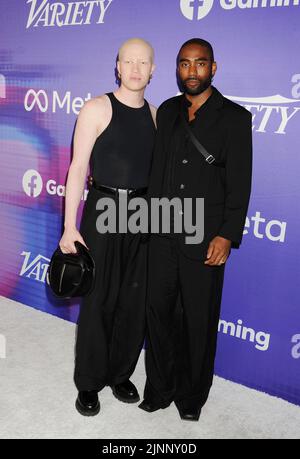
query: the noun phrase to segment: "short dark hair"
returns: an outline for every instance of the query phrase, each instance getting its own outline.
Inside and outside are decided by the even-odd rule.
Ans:
[[[179,57],[180,53],[184,47],[189,46],[187,45],[196,44],[205,47],[209,52],[211,61],[214,62],[214,52],[211,44],[207,41],[203,39],[199,38],[192,38],[184,43],[181,47],[178,54],[177,61],[177,66],[179,63]]]

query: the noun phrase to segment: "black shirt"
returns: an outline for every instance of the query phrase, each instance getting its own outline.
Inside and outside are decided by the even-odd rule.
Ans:
[[[187,107],[189,102],[185,102],[184,95],[171,98],[165,101],[159,108],[157,114],[157,142],[154,154],[148,197],[161,197],[167,196],[167,187],[171,185],[173,195],[184,198],[204,198],[205,240],[205,245],[185,244],[184,234],[178,236],[179,244],[184,253],[194,259],[203,255],[203,248],[213,236],[218,235],[230,240],[237,244],[241,243],[251,190],[252,158],[252,114],[243,107],[224,97],[216,88],[212,87],[212,94],[196,113],[195,120],[190,123],[195,136],[218,163],[222,163],[224,167],[218,167],[207,162],[188,138],[186,147],[182,128],[178,129],[177,125],[182,103],[187,104],[185,111],[186,117],[188,113]],[[179,140],[178,150],[176,146],[176,135]],[[170,172],[173,162],[173,172],[171,181]],[[183,162],[185,158],[189,162]]]
[[[191,181],[191,168],[201,168],[201,164],[205,168],[207,165],[199,152],[195,148],[190,139],[181,119],[179,111],[174,125],[170,144],[169,159],[167,165],[163,188],[165,192],[162,194],[170,199],[174,198],[195,197],[192,192],[193,184]],[[192,104],[183,93],[179,107],[188,123],[197,138],[197,129],[203,118],[208,114],[209,106],[214,96],[214,89],[212,86],[213,92],[205,102],[195,113],[195,118],[191,121],[189,121],[188,109]],[[171,207],[170,222],[170,231],[172,235],[174,231],[174,211]],[[183,218],[184,201],[182,199],[180,215]],[[194,200],[193,207],[196,204]]]
[[[121,102],[115,97],[113,93],[108,93],[112,107],[112,119],[107,127],[96,140],[91,155],[91,174],[97,184],[127,189],[132,188],[140,188],[147,187],[148,183],[151,163],[156,131],[149,105],[146,100],[143,107],[139,108],[133,108],[126,105]]]
[[[188,195],[189,182],[188,177],[188,170],[196,163],[198,167],[200,153],[195,148],[192,144],[180,118],[180,114],[179,112],[174,125],[170,147],[168,164],[164,182],[164,191],[163,195],[171,199],[173,197],[185,195]],[[195,118],[189,122],[188,108],[192,105],[185,95],[181,95],[181,100],[180,107],[191,129],[197,138],[197,129],[201,123],[201,121],[208,113],[210,105],[216,95],[214,87],[212,87],[212,93],[202,106],[195,112]]]

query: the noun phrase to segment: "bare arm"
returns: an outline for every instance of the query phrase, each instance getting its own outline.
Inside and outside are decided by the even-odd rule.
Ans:
[[[84,189],[85,181],[90,157],[93,146],[98,134],[97,125],[95,121],[98,113],[95,101],[89,100],[82,108],[79,114],[76,126],[74,138],[74,155],[68,173],[66,188],[65,215],[64,226],[65,230],[60,242],[61,249],[64,253],[77,252],[74,243],[77,240],[85,244],[81,236],[76,227],[76,217],[79,205]]]
[[[97,127],[95,123],[95,106],[93,105],[93,101],[88,101],[83,107],[80,112],[75,130],[74,141],[74,155],[69,169],[66,187],[66,198],[65,219],[64,228],[76,228],[76,217],[78,208],[83,191],[91,152],[97,136]]]

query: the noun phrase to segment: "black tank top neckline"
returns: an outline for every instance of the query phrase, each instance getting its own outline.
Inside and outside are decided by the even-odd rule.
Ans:
[[[109,96],[111,95],[117,103],[118,103],[124,107],[128,109],[137,110],[141,110],[145,108],[148,104],[148,103],[145,98],[143,106],[139,107],[132,107],[122,102],[117,98],[113,92],[105,94],[110,98]]]
[[[127,189],[134,188],[143,188],[148,186],[149,176],[156,131],[153,119],[149,105],[146,99],[143,106],[139,108],[130,107],[118,100],[114,94],[111,92],[106,94],[110,99],[112,110],[112,117],[106,129],[97,137],[91,153],[90,168],[91,173],[96,183],[102,185]]]

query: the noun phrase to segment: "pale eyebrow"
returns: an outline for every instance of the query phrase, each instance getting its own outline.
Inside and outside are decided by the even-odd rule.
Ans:
[[[150,62],[151,59],[149,58],[138,58],[128,57],[124,57],[123,60],[134,60],[136,59],[137,61]]]

